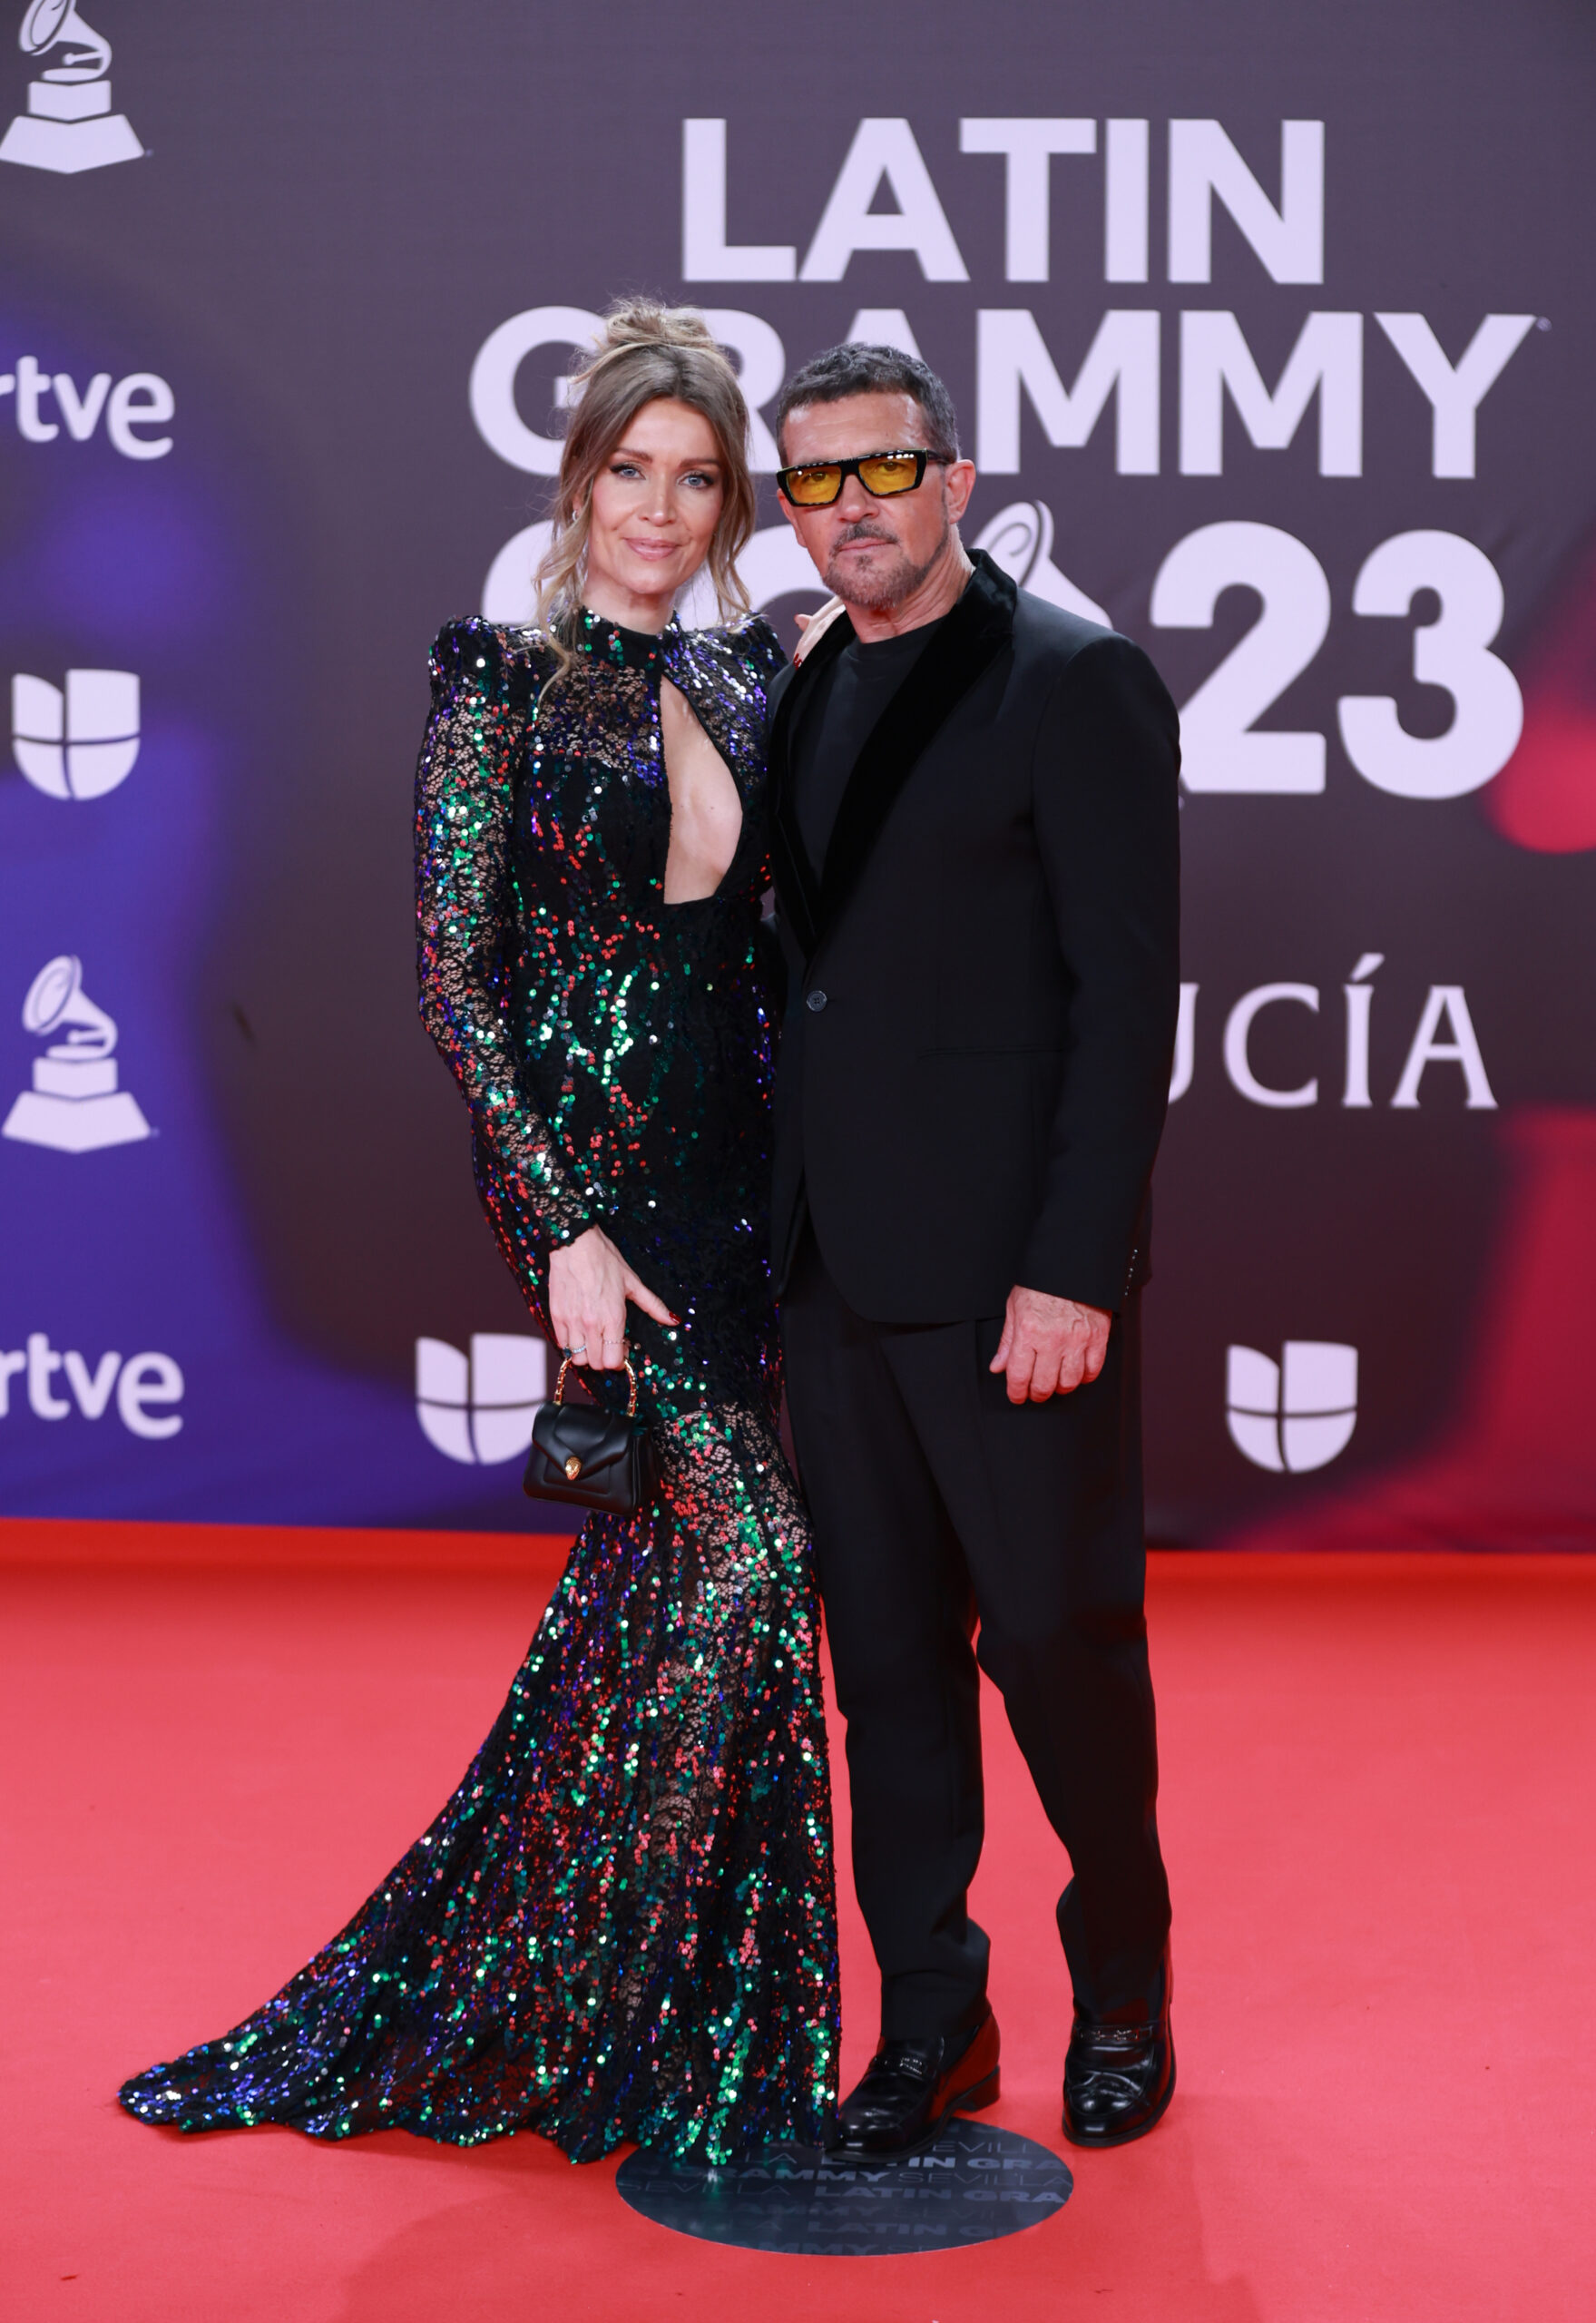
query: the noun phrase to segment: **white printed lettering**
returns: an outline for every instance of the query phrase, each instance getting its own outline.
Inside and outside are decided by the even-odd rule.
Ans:
[[[1226,389],[1253,444],[1260,449],[1283,449],[1290,444],[1316,393],[1319,403],[1318,472],[1323,475],[1357,476],[1362,473],[1362,316],[1356,313],[1310,313],[1272,393],[1267,389],[1233,312],[1221,310],[1182,312],[1180,446],[1181,474],[1219,475],[1223,469],[1223,399]]]
[[[1052,155],[1092,154],[1096,149],[1096,123],[1087,118],[964,118],[960,124],[960,149],[964,153],[1005,155],[1005,274],[1009,281],[1045,282],[1050,279],[1049,223]]]
[[[1464,1073],[1467,1110],[1493,1110],[1496,1107],[1463,986],[1432,986],[1396,1089],[1391,1102],[1393,1109],[1418,1109],[1422,1075],[1432,1063],[1455,1063]],[[1451,1027],[1453,1038],[1444,1042],[1438,1037],[1444,1019]]]
[[[1199,986],[1195,983],[1182,982],[1180,986],[1179,1008],[1169,1100],[1171,1104],[1186,1094],[1193,1082],[1195,1058],[1195,1007]]]
[[[55,374],[52,382],[56,398],[70,436],[78,442],[87,441],[93,435],[113,385],[112,374],[101,371],[93,376],[85,393],[80,397],[73,378],[66,373]]]
[[[1146,282],[1149,278],[1149,122],[1140,119],[1110,119],[1106,124],[1105,167],[1105,279],[1111,282]]]
[[[91,1374],[82,1355],[77,1350],[67,1350],[64,1358],[66,1376],[80,1410],[89,1420],[98,1420],[106,1409],[121,1362],[119,1353],[110,1352],[103,1356],[94,1371]]]
[[[1361,956],[1343,990],[1346,1011],[1346,1071],[1342,1103],[1345,1108],[1368,1108],[1372,1103],[1369,1088],[1369,1046],[1373,986],[1363,980],[1370,976],[1383,965],[1384,954],[1367,953]]]
[[[1288,981],[1262,985],[1243,995],[1231,1010],[1226,1024],[1222,1053],[1228,1075],[1239,1092],[1255,1104],[1274,1109],[1295,1109],[1317,1104],[1319,1084],[1315,1077],[1292,1089],[1279,1090],[1258,1082],[1248,1057],[1248,1040],[1254,1020],[1261,1010],[1275,1004],[1292,1003],[1317,1013],[1319,1006],[1318,988]]]
[[[148,1407],[174,1404],[183,1397],[185,1382],[181,1368],[171,1358],[156,1352],[145,1352],[128,1358],[115,1385],[118,1413],[131,1433],[146,1440],[163,1440],[175,1436],[184,1424],[179,1412],[158,1417],[152,1416]]]
[[[1169,278],[1171,282],[1208,283],[1211,279],[1211,207],[1217,196],[1275,282],[1317,284],[1323,281],[1324,123],[1317,121],[1283,121],[1281,126],[1281,201],[1277,211],[1217,119],[1189,119],[1170,123]]]
[[[731,246],[727,242],[726,120],[701,118],[683,121],[682,230],[682,276],[687,281],[791,281],[796,272],[796,250],[792,246],[756,245]]]
[[[32,355],[18,358],[15,377],[16,416],[18,432],[27,441],[41,443],[54,440],[60,433],[58,424],[43,419],[40,413],[40,398],[53,391],[53,384]]]
[[[162,457],[173,448],[171,436],[144,438],[134,432],[136,428],[164,424],[174,417],[175,400],[170,385],[154,374],[139,373],[118,381],[111,392],[107,410],[107,432],[113,447],[126,458],[146,461]]]
[[[1425,530],[1397,534],[1376,548],[1363,564],[1353,588],[1352,611],[1361,616],[1404,618],[1419,590],[1434,591],[1440,601],[1435,620],[1416,626],[1412,641],[1415,680],[1444,689],[1454,701],[1454,721],[1443,736],[1425,738],[1412,736],[1401,725],[1396,701],[1389,696],[1348,696],[1337,701],[1337,716],[1344,747],[1357,771],[1375,787],[1400,798],[1435,800],[1463,796],[1493,779],[1513,753],[1523,726],[1523,703],[1517,679],[1504,662],[1489,650],[1502,624],[1505,606],[1502,582],[1489,558],[1474,544],[1454,534]]]
[[[1318,732],[1252,731],[1255,723],[1314,659],[1328,630],[1331,607],[1329,583],[1321,565],[1301,541],[1276,527],[1236,520],[1199,528],[1171,549],[1155,579],[1149,614],[1155,626],[1210,628],[1219,597],[1227,588],[1241,586],[1257,591],[1262,602],[1258,619],[1182,707],[1182,778],[1190,791],[1317,795],[1325,788],[1326,743]]]
[[[1475,475],[1476,416],[1480,405],[1532,326],[1533,316],[1487,314],[1454,368],[1449,362],[1430,324],[1422,314],[1376,312],[1375,319],[1433,407],[1432,473],[1435,477],[1472,478]]]
[[[799,273],[806,282],[841,281],[854,253],[860,250],[913,250],[927,281],[966,281],[968,273],[906,118],[867,118],[860,122]],[[884,181],[898,206],[895,211],[876,212],[870,207]]]
[[[1153,310],[1110,310],[1104,317],[1070,389],[1065,388],[1030,309],[980,309],[977,316],[977,463],[994,474],[1017,474],[1020,468],[1021,394],[1023,388],[1051,444],[1064,449],[1085,446],[1112,394],[1116,399],[1116,468],[1120,474],[1151,475],[1159,473],[1160,316]]]
[[[66,1417],[73,1408],[70,1402],[53,1394],[49,1384],[53,1375],[62,1367],[62,1357],[51,1348],[47,1334],[33,1331],[27,1338],[27,1379],[29,1405],[36,1417],[53,1421]]]

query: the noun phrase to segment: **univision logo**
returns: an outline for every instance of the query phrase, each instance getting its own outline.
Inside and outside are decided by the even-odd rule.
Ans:
[[[12,682],[12,749],[18,769],[36,789],[57,799],[83,801],[102,797],[122,783],[137,761],[140,745],[140,681],[135,673],[108,670],[68,670],[63,689],[33,675],[15,674]]]
[[[416,1389],[417,1417],[429,1442],[444,1455],[463,1464],[496,1465],[524,1456],[530,1446],[534,1417],[548,1395],[547,1343],[531,1335],[479,1333],[471,1337],[469,1355],[447,1342],[423,1337],[416,1342]]]
[[[1227,1419],[1231,1440],[1248,1460],[1268,1471],[1298,1473],[1322,1467],[1336,1458],[1349,1443],[1356,1423],[1357,1350],[1352,1346],[1331,1342],[1286,1341],[1280,1363],[1250,1347],[1230,1345],[1227,1358]]]

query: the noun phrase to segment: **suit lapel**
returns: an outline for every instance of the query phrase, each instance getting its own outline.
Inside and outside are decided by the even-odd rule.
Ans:
[[[821,877],[818,877],[803,846],[791,792],[789,752],[794,719],[806,686],[855,635],[847,617],[839,618],[784,688],[772,724],[769,749],[773,871],[783,910],[807,959],[811,959],[851,895],[894,805],[921,756],[966,692],[1013,638],[1015,585],[984,552],[976,550],[971,580],[944,623],[933,653],[918,662],[887,705],[862,748],[840,802]]]
[[[981,551],[974,552],[973,574],[960,600],[946,618],[931,653],[921,658],[886,707],[863,747],[839,805],[820,886],[816,936],[818,944],[837,920],[857,883],[893,806],[926,748],[970,688],[1012,640],[1016,592],[1013,583]]]
[[[768,748],[773,879],[783,911],[806,959],[813,955],[818,939],[821,886],[808,858],[798,826],[790,775],[790,745],[796,717],[818,672],[840,652],[855,632],[846,613],[834,622],[810,656],[786,676],[771,722]]]

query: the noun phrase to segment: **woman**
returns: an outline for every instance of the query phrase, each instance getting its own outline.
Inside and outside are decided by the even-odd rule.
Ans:
[[[778,1362],[764,1251],[770,1028],[758,939],[765,884],[762,709],[781,652],[763,619],[690,632],[672,615],[677,595],[706,562],[726,614],[742,597],[733,562],[753,523],[742,396],[698,315],[636,301],[617,308],[577,384],[534,629],[451,624],[433,650],[434,707],[418,770],[418,906],[423,1013],[468,1103],[481,1200],[527,1301],[610,1408],[624,1408],[628,1351],[662,1463],[658,1501],[636,1519],[589,1518],[497,1723],[454,1799],[346,1930],[235,2033],[129,2082],[122,2101],[142,2119],[193,2130],[275,2121],[329,2138],[396,2125],[457,2143],[533,2127],[584,2160],[629,2139],[723,2161],[770,2139],[819,2142],[834,2096],[837,2005],[829,1812],[808,1534],[778,1438]]]

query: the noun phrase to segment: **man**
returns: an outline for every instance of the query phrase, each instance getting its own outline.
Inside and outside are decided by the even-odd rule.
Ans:
[[[1021,591],[957,532],[974,482],[945,386],[921,363],[891,348],[847,345],[815,358],[786,385],[778,407],[783,511],[842,607],[774,691],[770,735],[776,885],[792,982],[777,1092],[774,1249],[795,1439],[809,1506],[850,1769],[856,1884],[882,1975],[881,2046],[839,2114],[836,2142],[846,2155],[912,2152],[931,2141],[947,2112],[986,2105],[998,2094],[998,2032],[986,1998],[987,1940],[965,1907],[984,1836],[977,1661],[994,1681],[1073,1875],[1056,1908],[1076,2006],[1064,2076],[1064,2132],[1079,2144],[1116,2145],[1148,2131],[1172,2094],[1167,1885],[1157,1838],[1154,1717],[1143,1616],[1138,1295],[1148,1270],[1148,1182],[1163,1121],[1178,1004],[1177,714],[1140,649]]]

